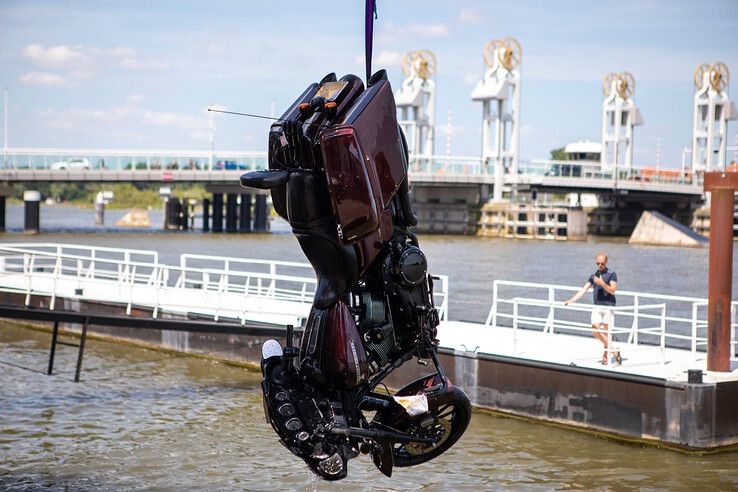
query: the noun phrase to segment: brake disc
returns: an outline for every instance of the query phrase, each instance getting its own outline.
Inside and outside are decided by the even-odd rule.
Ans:
[[[447,439],[450,434],[452,425],[450,421],[446,419],[435,419],[432,425],[429,429],[423,429],[422,436],[418,436],[416,437],[433,438],[438,438],[437,442],[434,444],[409,443],[405,444],[405,450],[408,454],[417,456],[423,454],[440,445]]]

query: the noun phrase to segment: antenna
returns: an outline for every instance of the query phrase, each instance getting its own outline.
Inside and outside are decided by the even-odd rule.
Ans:
[[[285,119],[262,115],[255,114],[230,111],[208,108],[208,112],[228,114],[263,119],[279,122],[291,121]],[[327,128],[331,126],[330,124],[321,124],[304,122],[300,121],[301,124],[321,128]]]
[[[251,117],[256,118],[272,120],[277,121],[281,119],[275,117],[260,115],[248,113],[237,112],[222,110],[214,109],[209,107],[207,112],[212,112],[219,113],[237,115]]]

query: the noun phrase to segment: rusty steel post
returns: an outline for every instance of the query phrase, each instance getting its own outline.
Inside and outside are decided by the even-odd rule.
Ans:
[[[730,372],[730,340],[733,246],[734,193],[738,188],[738,173],[728,173],[712,172],[705,173],[704,188],[706,192],[711,192],[709,260],[708,286],[707,371]]]

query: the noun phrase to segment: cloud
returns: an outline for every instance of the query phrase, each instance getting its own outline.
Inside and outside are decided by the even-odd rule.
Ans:
[[[472,86],[476,85],[478,81],[482,79],[483,74],[479,73],[473,73],[469,72],[464,75],[464,83],[468,85],[472,85]]]
[[[143,60],[138,58],[128,57],[121,60],[119,64],[122,68],[133,71],[156,70],[166,70],[171,65],[167,62],[153,60]]]
[[[133,49],[125,47],[118,47],[108,50],[96,50],[103,54],[108,54],[118,58],[129,58],[134,57],[136,53]]]
[[[57,67],[84,64],[88,62],[88,58],[78,46],[73,47],[64,45],[45,47],[39,44],[30,44],[25,47],[22,52],[22,56],[41,66],[52,66]]]
[[[144,97],[140,94],[132,94],[126,98],[127,102],[131,103],[132,104],[137,104],[143,101]]]
[[[383,50],[375,57],[374,62],[378,65],[396,65],[400,63],[401,57],[400,52],[396,51],[391,51]]]
[[[426,25],[414,24],[407,27],[407,32],[410,36],[434,38],[441,37],[445,37],[449,35],[450,31],[446,24],[428,24]]]
[[[169,126],[185,130],[195,130],[203,128],[207,126],[206,122],[203,118],[185,114],[169,112],[159,112],[150,110],[146,110],[140,115],[142,124],[153,126]]]
[[[379,53],[373,55],[372,59],[373,65],[380,66],[399,66],[400,61],[402,56],[400,52],[396,51],[383,50]],[[355,64],[364,66],[365,60],[364,55],[360,55],[355,58]]]
[[[478,24],[484,21],[486,17],[485,13],[479,10],[467,8],[463,8],[460,12],[457,18],[460,23],[469,24]]]
[[[40,113],[44,126],[59,129],[76,129],[95,128],[101,131],[107,130],[111,132],[120,130],[122,125],[126,125],[133,121],[149,127],[168,127],[189,134],[200,132],[207,132],[208,120],[204,116],[181,113],[161,112],[147,109],[134,105],[124,105],[105,108],[73,108],[60,111],[52,109]]]
[[[377,36],[378,42],[390,44],[403,39],[412,38],[440,38],[450,36],[450,31],[448,25],[440,23],[430,24],[412,24],[402,27],[398,27],[393,24],[388,22]]]
[[[209,41],[206,47],[208,53],[212,55],[218,55],[222,54],[226,51],[225,50],[224,46],[220,44],[213,41]]]
[[[25,84],[51,87],[56,86],[64,86],[68,84],[68,80],[57,74],[45,72],[29,72],[21,77],[20,80]]]
[[[633,46],[621,45],[607,45],[597,49],[587,49],[565,42],[555,42],[544,47],[539,45],[528,49],[523,45],[522,75],[524,80],[568,81],[595,81],[599,84],[605,75],[611,72],[627,71],[633,74],[636,80],[636,98],[640,82],[660,82],[691,83],[692,75],[695,66],[706,58],[701,50],[697,48],[680,49],[657,46],[638,46],[635,52]],[[723,59],[730,65],[730,59]]]
[[[134,49],[121,46],[110,48],[106,48],[60,45],[47,47],[41,44],[36,43],[25,46],[20,55],[29,60],[37,66],[54,68],[64,73],[57,76],[63,80],[51,77],[29,77],[27,82],[48,85],[64,85],[60,82],[76,81],[93,77],[101,71],[117,66],[126,70],[137,71],[155,71],[169,69],[170,63],[158,60],[141,58]]]

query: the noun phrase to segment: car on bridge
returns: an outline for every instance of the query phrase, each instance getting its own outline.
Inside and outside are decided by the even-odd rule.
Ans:
[[[76,158],[65,161],[61,161],[55,162],[50,165],[50,170],[90,170],[90,164],[88,158]]]
[[[247,170],[248,168],[247,164],[242,163],[232,160],[227,160],[223,161],[217,161],[214,166],[214,169],[221,170]]]

